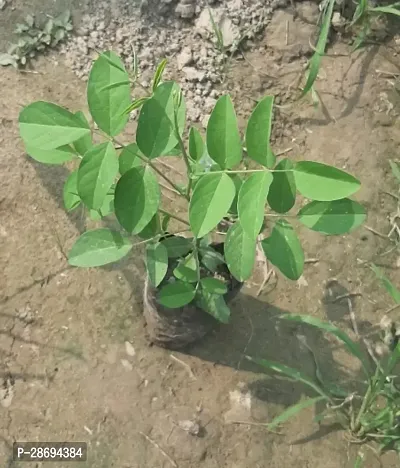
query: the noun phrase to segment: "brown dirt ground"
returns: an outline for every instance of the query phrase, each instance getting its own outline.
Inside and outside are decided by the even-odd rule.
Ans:
[[[245,353],[277,360],[313,373],[313,361],[296,336],[302,332],[318,356],[322,372],[339,381],[356,381],[360,369],[331,338],[296,326],[279,325],[274,316],[284,311],[306,313],[330,320],[352,333],[347,300],[333,300],[348,292],[361,294],[351,301],[361,332],[366,334],[392,304],[362,262],[373,260],[384,267],[393,281],[399,285],[398,251],[381,257],[391,243],[363,228],[344,237],[326,238],[301,230],[306,256],[317,260],[306,265],[303,281],[294,284],[282,278],[270,282],[261,296],[256,297],[257,286],[246,288],[234,302],[232,324],[223,327],[185,353],[174,353],[148,346],[144,331],[141,297],[144,271],[140,255],[134,255],[112,268],[84,270],[69,268],[62,251],[68,249],[86,225],[78,214],[67,215],[62,208],[61,192],[67,169],[36,164],[24,154],[18,136],[17,117],[22,106],[39,99],[50,100],[77,110],[85,105],[85,87],[54,55],[38,62],[39,74],[20,74],[10,69],[0,69],[0,239],[0,388],[0,467],[18,467],[10,459],[10,446],[14,440],[76,440],[89,442],[89,459],[80,466],[95,468],[170,468],[174,463],[180,468],[279,468],[293,466],[304,468],[351,468],[359,447],[349,444],[344,433],[329,425],[318,426],[311,421],[314,409],[305,411],[284,426],[284,435],[273,434],[256,425],[235,424],[231,421],[265,422],[309,393],[302,386],[266,376],[242,359]],[[396,157],[400,139],[400,129],[397,114],[400,106],[389,80],[376,70],[399,72],[392,62],[400,64],[389,45],[370,48],[349,58],[347,45],[338,42],[323,63],[317,87],[328,113],[313,109],[308,100],[286,108],[293,91],[293,83],[305,59],[297,57],[292,44],[307,44],[311,26],[281,10],[268,28],[259,49],[246,55],[247,60],[232,63],[226,86],[231,91],[241,118],[249,113],[255,99],[267,93],[279,94],[283,107],[278,111],[274,146],[277,151],[291,147],[290,157],[323,161],[351,171],[361,179],[363,187],[357,198],[368,207],[368,225],[384,234],[389,231],[388,215],[396,210],[395,200],[380,190],[396,190],[388,167],[388,159]],[[367,468],[399,466],[398,458],[390,453],[383,456],[380,464],[371,450],[364,448]],[[184,420],[197,420],[203,428],[201,437],[192,436],[178,426]],[[126,340],[135,350],[134,357],[126,353]],[[288,47],[286,43],[286,21],[290,21]],[[76,466],[57,462],[57,468]],[[262,72],[279,77],[272,80]],[[26,468],[42,465],[25,463]]]

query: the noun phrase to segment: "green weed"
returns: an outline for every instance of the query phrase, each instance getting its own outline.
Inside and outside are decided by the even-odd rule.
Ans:
[[[38,25],[36,19],[33,15],[27,15],[24,22],[16,25],[15,33],[18,39],[16,43],[11,44],[6,53],[0,53],[0,66],[7,66],[11,65],[17,68],[23,67],[32,59],[45,52],[47,49],[55,47],[66,38],[68,34],[73,28],[70,12],[68,10],[55,18],[49,17],[48,21],[42,26]]]

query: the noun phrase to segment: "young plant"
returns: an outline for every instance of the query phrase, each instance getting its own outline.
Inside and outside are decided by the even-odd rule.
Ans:
[[[400,332],[393,322],[383,323],[382,328],[384,332],[383,341],[387,347],[387,355],[382,357],[380,361],[372,363],[365,355],[359,344],[351,339],[345,332],[329,323],[325,323],[313,317],[287,314],[280,317],[283,319],[312,326],[324,332],[330,333],[342,342],[347,351],[360,362],[365,379],[361,382],[363,389],[361,393],[352,393],[344,388],[340,388],[330,382],[323,377],[318,365],[316,357],[312,349],[307,346],[312,353],[315,366],[315,375],[311,377],[297,370],[281,364],[264,359],[246,358],[260,365],[306,385],[314,391],[316,396],[291,406],[265,426],[271,429],[283,423],[303,409],[312,406],[318,402],[326,402],[325,409],[314,418],[319,423],[328,418],[335,418],[351,435],[353,440],[357,442],[374,441],[378,443],[380,452],[389,449],[393,449],[400,454],[400,385],[398,369],[400,362]],[[400,292],[391,282],[374,264],[370,266],[396,303],[400,305]],[[358,455],[355,466],[361,466],[362,456]]]
[[[0,53],[0,66],[7,66],[11,65],[17,68],[24,67],[32,59],[45,52],[47,49],[55,47],[66,38],[68,34],[73,28],[70,12],[68,10],[55,18],[49,18],[42,27],[38,25],[35,17],[31,15],[27,15],[24,23],[18,24],[15,30],[18,38],[17,42],[10,45],[8,49],[7,53]]]
[[[312,161],[277,160],[270,146],[273,104],[273,96],[268,96],[260,101],[249,118],[245,135],[245,156],[234,107],[229,95],[222,96],[217,102],[208,122],[205,142],[197,128],[190,128],[188,141],[184,141],[185,127],[185,99],[179,87],[174,81],[162,81],[163,61],[158,68],[152,86],[144,99],[131,101],[131,80],[120,59],[112,52],[105,52],[95,61],[88,81],[87,94],[89,111],[99,130],[93,130],[82,112],[74,113],[53,103],[39,101],[28,105],[21,111],[19,119],[20,133],[29,155],[42,163],[55,164],[76,161],[77,167],[69,176],[64,187],[64,201],[68,211],[81,205],[98,217],[115,216],[120,226],[119,230],[101,228],[87,231],[78,238],[68,255],[70,265],[81,267],[95,267],[118,261],[129,253],[135,245],[145,244],[147,274],[153,286],[159,290],[158,302],[168,308],[178,308],[193,303],[222,322],[229,321],[230,312],[224,300],[231,277],[242,283],[251,276],[255,262],[256,245],[265,226],[265,219],[277,220],[261,242],[266,258],[291,280],[299,279],[304,269],[304,254],[294,227],[284,216],[294,219],[310,229],[326,235],[340,235],[352,231],[364,221],[366,215],[363,207],[348,197],[359,190],[360,182],[353,176],[332,166]],[[186,167],[185,181],[183,185],[165,173],[158,164],[161,157],[171,154],[180,155]],[[140,109],[135,141],[126,145],[121,143],[120,135],[126,126],[131,108]],[[185,206],[178,215],[174,213],[162,201],[162,190],[166,185]],[[222,220],[229,226],[219,250],[213,243]],[[308,200],[300,210],[292,214],[298,192]],[[257,166],[252,169],[243,169],[246,159]],[[102,142],[93,142],[92,133],[101,136]],[[170,227],[171,219],[180,227],[175,229]]]
[[[400,16],[400,2],[398,2],[388,5],[372,7],[368,0],[359,0],[350,25],[351,27],[356,26],[360,26],[360,31],[353,45],[353,52],[363,45],[367,39],[371,31],[371,25],[373,20],[383,15],[389,15]]]

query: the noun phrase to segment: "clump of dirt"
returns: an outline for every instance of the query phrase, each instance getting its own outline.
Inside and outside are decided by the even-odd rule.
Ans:
[[[86,80],[93,60],[100,51],[112,49],[122,58],[128,69],[132,70],[135,50],[138,57],[141,84],[146,87],[150,85],[156,66],[163,58],[167,58],[170,62],[164,76],[168,79],[177,79],[184,91],[188,102],[188,118],[193,122],[199,121],[203,116],[211,111],[222,91],[215,87],[221,84],[229,67],[231,53],[235,52],[240,46],[245,44],[251,48],[251,43],[264,29],[271,19],[272,14],[276,9],[286,5],[286,0],[270,0],[266,2],[243,0],[229,0],[210,7],[204,1],[198,1],[196,7],[197,17],[191,22],[184,21],[174,11],[174,2],[159,2],[157,7],[150,4],[121,4],[117,11],[111,10],[108,3],[99,3],[93,13],[83,17],[77,33],[62,50],[66,58],[66,62],[79,77]],[[219,48],[211,16],[221,32],[223,40],[223,49]]]

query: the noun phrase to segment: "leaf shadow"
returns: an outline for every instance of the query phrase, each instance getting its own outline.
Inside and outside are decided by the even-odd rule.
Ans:
[[[298,403],[303,397],[316,397],[315,392],[300,382],[284,378],[247,360],[246,355],[276,362],[299,370],[315,381],[316,377],[315,362],[310,351],[303,343],[302,336],[314,352],[320,372],[326,381],[344,386],[349,393],[358,388],[357,379],[362,380],[361,371],[356,373],[345,364],[337,362],[333,355],[332,340],[328,340],[326,334],[316,328],[307,325],[282,320],[278,317],[287,312],[241,292],[231,305],[232,313],[231,323],[218,328],[199,343],[188,348],[182,352],[205,361],[213,362],[217,366],[225,366],[254,374],[246,388],[253,397],[263,404],[276,405],[286,408]],[[315,437],[323,436],[327,434],[323,423]],[[274,408],[269,417],[274,417],[282,412],[282,408]],[[322,406],[317,405],[315,410],[317,415],[324,407],[322,402]]]

